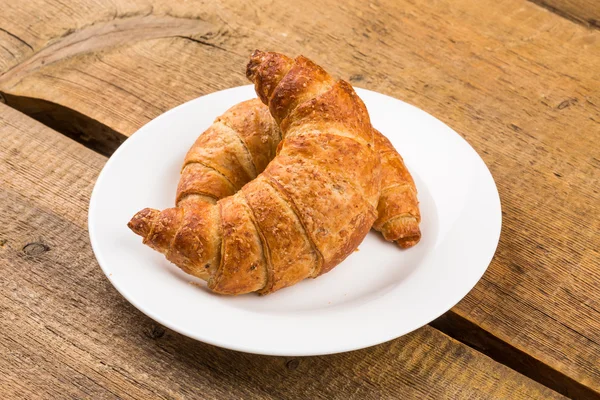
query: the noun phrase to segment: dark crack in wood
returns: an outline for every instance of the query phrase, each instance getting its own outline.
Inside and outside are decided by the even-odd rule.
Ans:
[[[0,27],[0,31],[6,33],[6,34],[20,42],[22,44],[29,48],[29,49],[33,51],[33,47],[25,41],[19,37],[12,33],[7,30]]]
[[[560,8],[553,4],[555,1],[541,0],[527,0],[561,17],[580,25],[582,25],[588,28],[596,29],[600,29],[600,25],[599,21],[592,16],[585,16],[585,10],[582,10],[582,13],[576,13],[568,7]]]
[[[110,156],[128,137],[118,132],[90,117],[56,103],[50,102],[45,100],[22,96],[16,96],[4,93],[2,94],[7,105],[25,114],[47,126],[82,144],[87,147],[105,156]]]

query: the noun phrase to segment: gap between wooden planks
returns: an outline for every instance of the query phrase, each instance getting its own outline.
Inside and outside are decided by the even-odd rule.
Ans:
[[[0,307],[3,326],[0,335],[0,390],[7,398],[66,397],[142,399],[147,398],[323,398],[375,399],[396,397],[421,399],[492,398],[504,399],[563,398],[558,394],[429,327],[384,344],[363,350],[331,356],[296,358],[258,356],[221,349],[192,340],[161,327],[128,304],[112,287],[97,265],[89,244],[86,226],[87,207],[94,180],[107,159],[0,103],[0,135],[3,139],[0,155],[0,206],[3,211],[0,221]]]
[[[597,0],[528,0],[549,10],[549,11],[576,22],[592,28],[600,29],[600,5]]]
[[[194,7],[179,5],[172,10],[162,2],[132,2],[120,10],[90,4],[74,13],[66,13],[58,3],[50,3],[37,26],[23,31],[18,22],[34,11],[17,4],[10,5],[3,24],[13,36],[1,43],[17,55],[7,61],[1,89],[10,103],[98,149],[93,140],[102,142],[108,131],[129,135],[154,116],[186,100],[219,89],[246,83],[242,68],[251,49],[258,47],[310,56],[355,85],[387,93],[417,105],[446,122],[469,140],[490,167],[499,187],[504,209],[504,229],[497,255],[482,281],[453,312],[494,338],[530,357],[514,361],[525,370],[530,359],[537,360],[568,378],[564,384],[549,377],[537,377],[565,393],[581,397],[600,392],[600,295],[595,289],[600,281],[597,267],[600,224],[597,201],[600,163],[593,151],[600,135],[599,31],[583,28],[529,3],[520,0],[471,2],[461,1],[370,3],[268,4],[261,2],[239,7],[228,2]],[[191,39],[180,37],[162,38],[155,19],[144,20],[143,15],[167,16],[201,22]],[[130,18],[141,18],[149,29],[129,43],[110,29],[112,21],[123,22],[116,27],[131,26]],[[111,32],[112,48],[71,39],[89,37],[90,29]],[[50,46],[68,50],[66,58],[34,57]],[[58,110],[75,110],[84,122],[67,125]],[[74,30],[67,34],[45,16],[59,18]],[[26,74],[18,76],[18,64],[33,59]],[[108,154],[119,142],[111,139],[102,151]],[[457,333],[458,338],[470,343],[473,336]],[[564,6],[578,2],[552,2]],[[49,103],[41,108],[38,98]],[[585,16],[589,9],[577,8]],[[76,41],[81,47],[66,46]]]

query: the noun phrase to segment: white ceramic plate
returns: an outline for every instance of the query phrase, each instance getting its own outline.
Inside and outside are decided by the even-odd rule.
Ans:
[[[145,314],[169,328],[200,341],[227,348],[258,354],[298,356],[336,353],[367,347],[393,339],[421,327],[450,309],[470,291],[484,273],[495,252],[501,230],[501,210],[497,188],[487,167],[471,146],[449,127],[423,111],[396,99],[370,91],[357,89],[369,110],[374,126],[386,135],[403,156],[418,188],[422,217],[422,240],[416,247],[404,251],[385,241],[372,230],[356,252],[330,272],[316,279],[309,279],[265,297],[252,294],[228,298],[210,293],[202,281],[185,274],[159,254],[141,243],[141,238],[130,231],[125,225],[136,212],[146,207],[162,209],[173,206],[180,169],[185,154],[197,137],[221,114],[232,105],[256,96],[251,85],[218,92],[190,101],[163,114],[140,129],[117,150],[102,170],[92,194],[89,212],[89,229],[92,246],[99,263],[109,280],[124,297]]]

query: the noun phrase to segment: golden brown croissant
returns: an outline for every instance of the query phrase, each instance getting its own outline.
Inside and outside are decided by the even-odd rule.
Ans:
[[[281,139],[281,133],[267,107],[257,98],[237,104],[218,117],[213,125],[198,138],[187,155],[178,188],[177,199],[178,206],[183,201],[194,201],[201,199],[212,202],[231,195],[261,172],[276,154],[276,148]],[[384,135],[374,130],[375,148],[381,159],[381,195],[378,205],[378,218],[372,227],[381,232],[386,240],[395,242],[403,248],[411,247],[419,241],[420,237],[419,223],[420,217],[415,185],[400,155]]]
[[[366,235],[377,216],[376,210],[380,189],[380,160],[374,149],[373,131],[366,108],[348,83],[334,80],[321,68],[302,56],[293,60],[280,54],[256,52],[252,55],[246,74],[255,84],[257,94],[266,103],[281,129],[284,138],[278,147],[278,154],[261,174],[236,193],[213,204],[203,201],[184,201],[181,206],[162,211],[145,209],[136,214],[129,223],[129,227],[144,238],[144,243],[165,254],[168,259],[189,273],[208,280],[208,286],[213,291],[226,294],[239,294],[257,291],[264,294],[289,286],[307,277],[314,277],[329,271],[351,254]]]
[[[258,98],[242,102],[232,107],[216,119],[212,125],[199,137],[186,155],[177,190],[176,202],[178,206],[184,203],[201,200],[213,203],[222,198],[232,195],[263,171],[269,162],[275,157],[276,149],[281,140],[281,133],[278,126],[270,115],[267,107]]]

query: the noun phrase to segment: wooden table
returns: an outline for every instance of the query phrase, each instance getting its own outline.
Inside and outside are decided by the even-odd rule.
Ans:
[[[181,2],[162,0],[108,1],[0,0],[0,101],[0,258],[0,392],[3,398],[288,398],[292,399],[467,398],[600,398],[600,11],[598,0],[422,0],[337,2],[333,0]],[[496,180],[503,206],[503,230],[498,250],[485,276],[464,300],[441,318],[409,335],[372,348],[330,356],[299,358],[255,356],[218,348],[191,340],[156,324],[127,303],[104,277],[91,251],[86,226],[88,200],[96,177],[110,154],[134,131],[159,114],[183,102],[214,91],[246,83],[243,66],[254,47],[306,55],[353,84],[406,100],[441,119],[467,139],[484,159]]]

